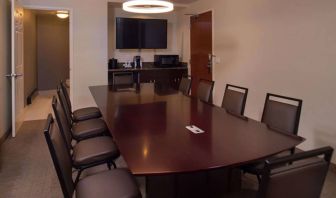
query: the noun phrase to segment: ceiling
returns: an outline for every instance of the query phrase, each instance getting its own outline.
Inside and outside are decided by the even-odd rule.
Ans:
[[[199,0],[166,0],[171,2],[177,5],[174,6],[178,9],[179,8],[181,8],[185,7],[189,4],[197,1]],[[124,1],[125,2],[129,0],[109,0],[109,5],[115,7],[120,7]]]
[[[171,0],[171,2],[181,4],[187,4],[192,3],[198,1],[196,0]]]
[[[177,4],[187,4],[192,3],[198,1],[196,0],[167,0]],[[122,3],[120,2],[125,2],[128,0],[114,0],[109,2],[117,2]]]
[[[40,15],[56,15],[56,10],[31,10],[35,12],[35,14]]]

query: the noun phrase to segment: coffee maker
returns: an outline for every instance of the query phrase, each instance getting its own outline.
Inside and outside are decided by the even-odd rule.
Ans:
[[[134,67],[137,68],[142,68],[142,61],[141,56],[134,56],[134,60],[133,58],[134,63]]]
[[[111,59],[109,59],[108,68],[109,69],[116,69],[118,66],[118,60],[113,58]]]

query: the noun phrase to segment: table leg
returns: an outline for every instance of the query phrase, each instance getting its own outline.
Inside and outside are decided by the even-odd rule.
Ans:
[[[146,198],[171,198],[176,197],[176,179],[175,175],[165,175],[161,176],[147,176],[146,179]]]

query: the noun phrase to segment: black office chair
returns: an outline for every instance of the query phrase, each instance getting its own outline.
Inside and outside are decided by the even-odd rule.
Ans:
[[[95,197],[106,198],[118,198],[122,197],[129,198],[140,198],[141,194],[134,179],[129,171],[125,169],[117,169],[101,172],[100,173],[83,178],[75,182],[72,179],[72,161],[68,154],[67,148],[60,134],[59,128],[53,123],[53,119],[51,115],[49,115],[44,132],[45,137],[51,156],[59,181],[63,194],[64,198],[72,198],[75,190],[76,192],[76,198],[83,198]]]
[[[302,100],[300,99],[293,98],[267,93],[265,102],[264,109],[261,121],[264,123],[272,130],[284,133],[292,134],[293,135],[297,135],[300,120],[300,116],[302,107]],[[243,171],[248,173],[257,175],[259,182],[260,180],[260,175],[263,168],[263,163],[258,162],[253,164],[242,167]],[[293,148],[291,150],[287,151],[281,153],[271,157],[271,158],[284,156],[293,154],[296,152],[303,152],[299,149]]]
[[[225,108],[228,113],[238,116],[243,116],[244,114],[245,107],[248,93],[248,89],[243,87],[227,84],[226,87],[225,92],[222,103],[222,107]]]
[[[325,147],[313,150],[306,152],[298,153],[293,155],[266,161],[262,173],[261,180],[258,191],[248,190],[244,190],[224,196],[226,198],[299,198],[316,198],[320,197],[323,186],[329,167],[333,151],[332,147]],[[325,156],[323,158],[317,157],[321,155]]]
[[[69,126],[73,132],[73,137],[77,140],[88,138],[102,134],[108,132],[108,129],[105,122],[101,119],[97,118],[93,118],[98,116],[99,115],[91,117],[89,120],[89,115],[84,120],[84,116],[81,121],[75,121],[75,120],[71,111],[69,108],[68,102],[66,95],[67,91],[62,90],[62,86],[58,86],[57,89],[57,94],[64,112],[65,112],[66,118],[67,118],[67,122]]]
[[[192,79],[188,77],[182,77],[180,83],[179,88],[179,92],[180,90],[183,94],[188,95],[189,95],[191,87]]]
[[[58,94],[62,94],[65,99],[66,102],[64,104],[70,113],[72,121],[75,122],[77,122],[95,118],[99,118],[103,116],[102,115],[100,111],[97,107],[89,107],[83,108],[73,111],[72,108],[71,102],[66,86],[65,82],[61,82]],[[59,96],[61,99],[60,95]]]
[[[72,161],[73,167],[78,170],[78,174],[76,180],[78,180],[83,170],[99,165],[103,164],[107,164],[109,169],[110,169],[112,165],[116,168],[115,160],[121,155],[116,145],[111,137],[107,136],[103,136],[95,137],[79,141],[78,140],[74,146],[73,141],[73,136],[70,129],[66,124],[66,118],[60,106],[54,96],[52,105],[58,126],[60,132],[68,149],[68,153]]]
[[[209,103],[212,103],[212,93],[214,85],[214,81],[204,80],[206,79],[201,79],[198,85],[197,92],[197,98],[201,100],[202,101]]]
[[[63,113],[67,119],[63,122],[68,127],[71,129],[72,137],[77,141],[79,141],[94,137],[99,136],[109,135],[110,134],[107,126],[103,119],[91,119],[79,122],[72,122],[72,121],[69,114],[65,111],[64,105],[65,101],[64,96],[60,101],[62,105],[59,105],[59,104],[56,97],[54,95],[52,102],[53,107],[54,111],[59,111]],[[62,95],[58,94],[59,95],[62,97]]]
[[[267,125],[271,129],[290,134],[297,135],[298,131],[302,106],[302,100],[294,98],[267,93],[264,109],[261,121]],[[279,99],[282,100],[283,101],[279,101]]]
[[[266,94],[265,104],[262,117],[261,122],[265,123],[270,129],[277,131],[294,135],[298,134],[299,125],[302,106],[303,100],[299,99],[268,93]],[[295,148],[290,150],[291,155],[295,152]],[[284,152],[279,156],[283,156],[283,154],[289,154],[289,152]],[[301,151],[298,148],[297,151]]]

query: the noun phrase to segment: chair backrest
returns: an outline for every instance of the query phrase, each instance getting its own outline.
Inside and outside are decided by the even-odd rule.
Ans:
[[[226,86],[225,92],[222,103],[222,107],[226,109],[229,112],[233,114],[242,116],[244,113],[247,97],[248,93],[248,89],[246,88],[228,84]]]
[[[62,91],[66,101],[69,109],[70,111],[71,113],[72,111],[72,106],[70,98],[68,92],[66,82],[62,81],[61,80],[60,87]]]
[[[74,190],[74,184],[72,178],[72,163],[70,158],[67,152],[68,152],[66,146],[62,137],[61,136],[58,126],[54,122],[53,118],[51,114],[49,114],[44,131],[45,138],[48,146],[53,163],[62,189],[63,194],[65,198],[72,198]]]
[[[189,95],[191,87],[192,79],[187,77],[182,77],[180,83],[179,88],[179,92],[180,90],[183,94],[188,95]]]
[[[197,97],[201,100],[205,102],[211,103],[212,101],[212,93],[214,85],[214,81],[210,81],[202,79],[201,79],[198,86],[197,91]]]
[[[69,152],[72,148],[71,144],[72,140],[72,137],[71,130],[68,123],[63,109],[59,103],[58,102],[56,97],[54,96],[52,100],[52,106],[55,117],[62,135],[67,146],[69,150]]]
[[[71,106],[69,106],[69,104],[66,98],[65,93],[67,93],[67,91],[63,91],[62,86],[58,86],[57,89],[57,93],[59,100],[60,103],[62,107],[64,112],[67,119],[67,124],[68,122],[69,126],[71,126],[73,122],[72,115]]]
[[[113,73],[113,85],[129,85],[134,84],[134,81],[133,72],[116,72],[118,73]]]
[[[308,198],[316,198],[320,197],[324,182],[328,171],[333,150],[330,146],[306,152],[299,153],[282,158],[271,160],[273,161],[266,161],[262,176],[257,198],[297,198],[301,197]],[[325,158],[317,157],[323,154]]]
[[[301,110],[302,106],[302,100],[278,95],[267,93],[261,122],[266,123],[269,128],[279,131],[291,134],[297,135],[299,126]]]

